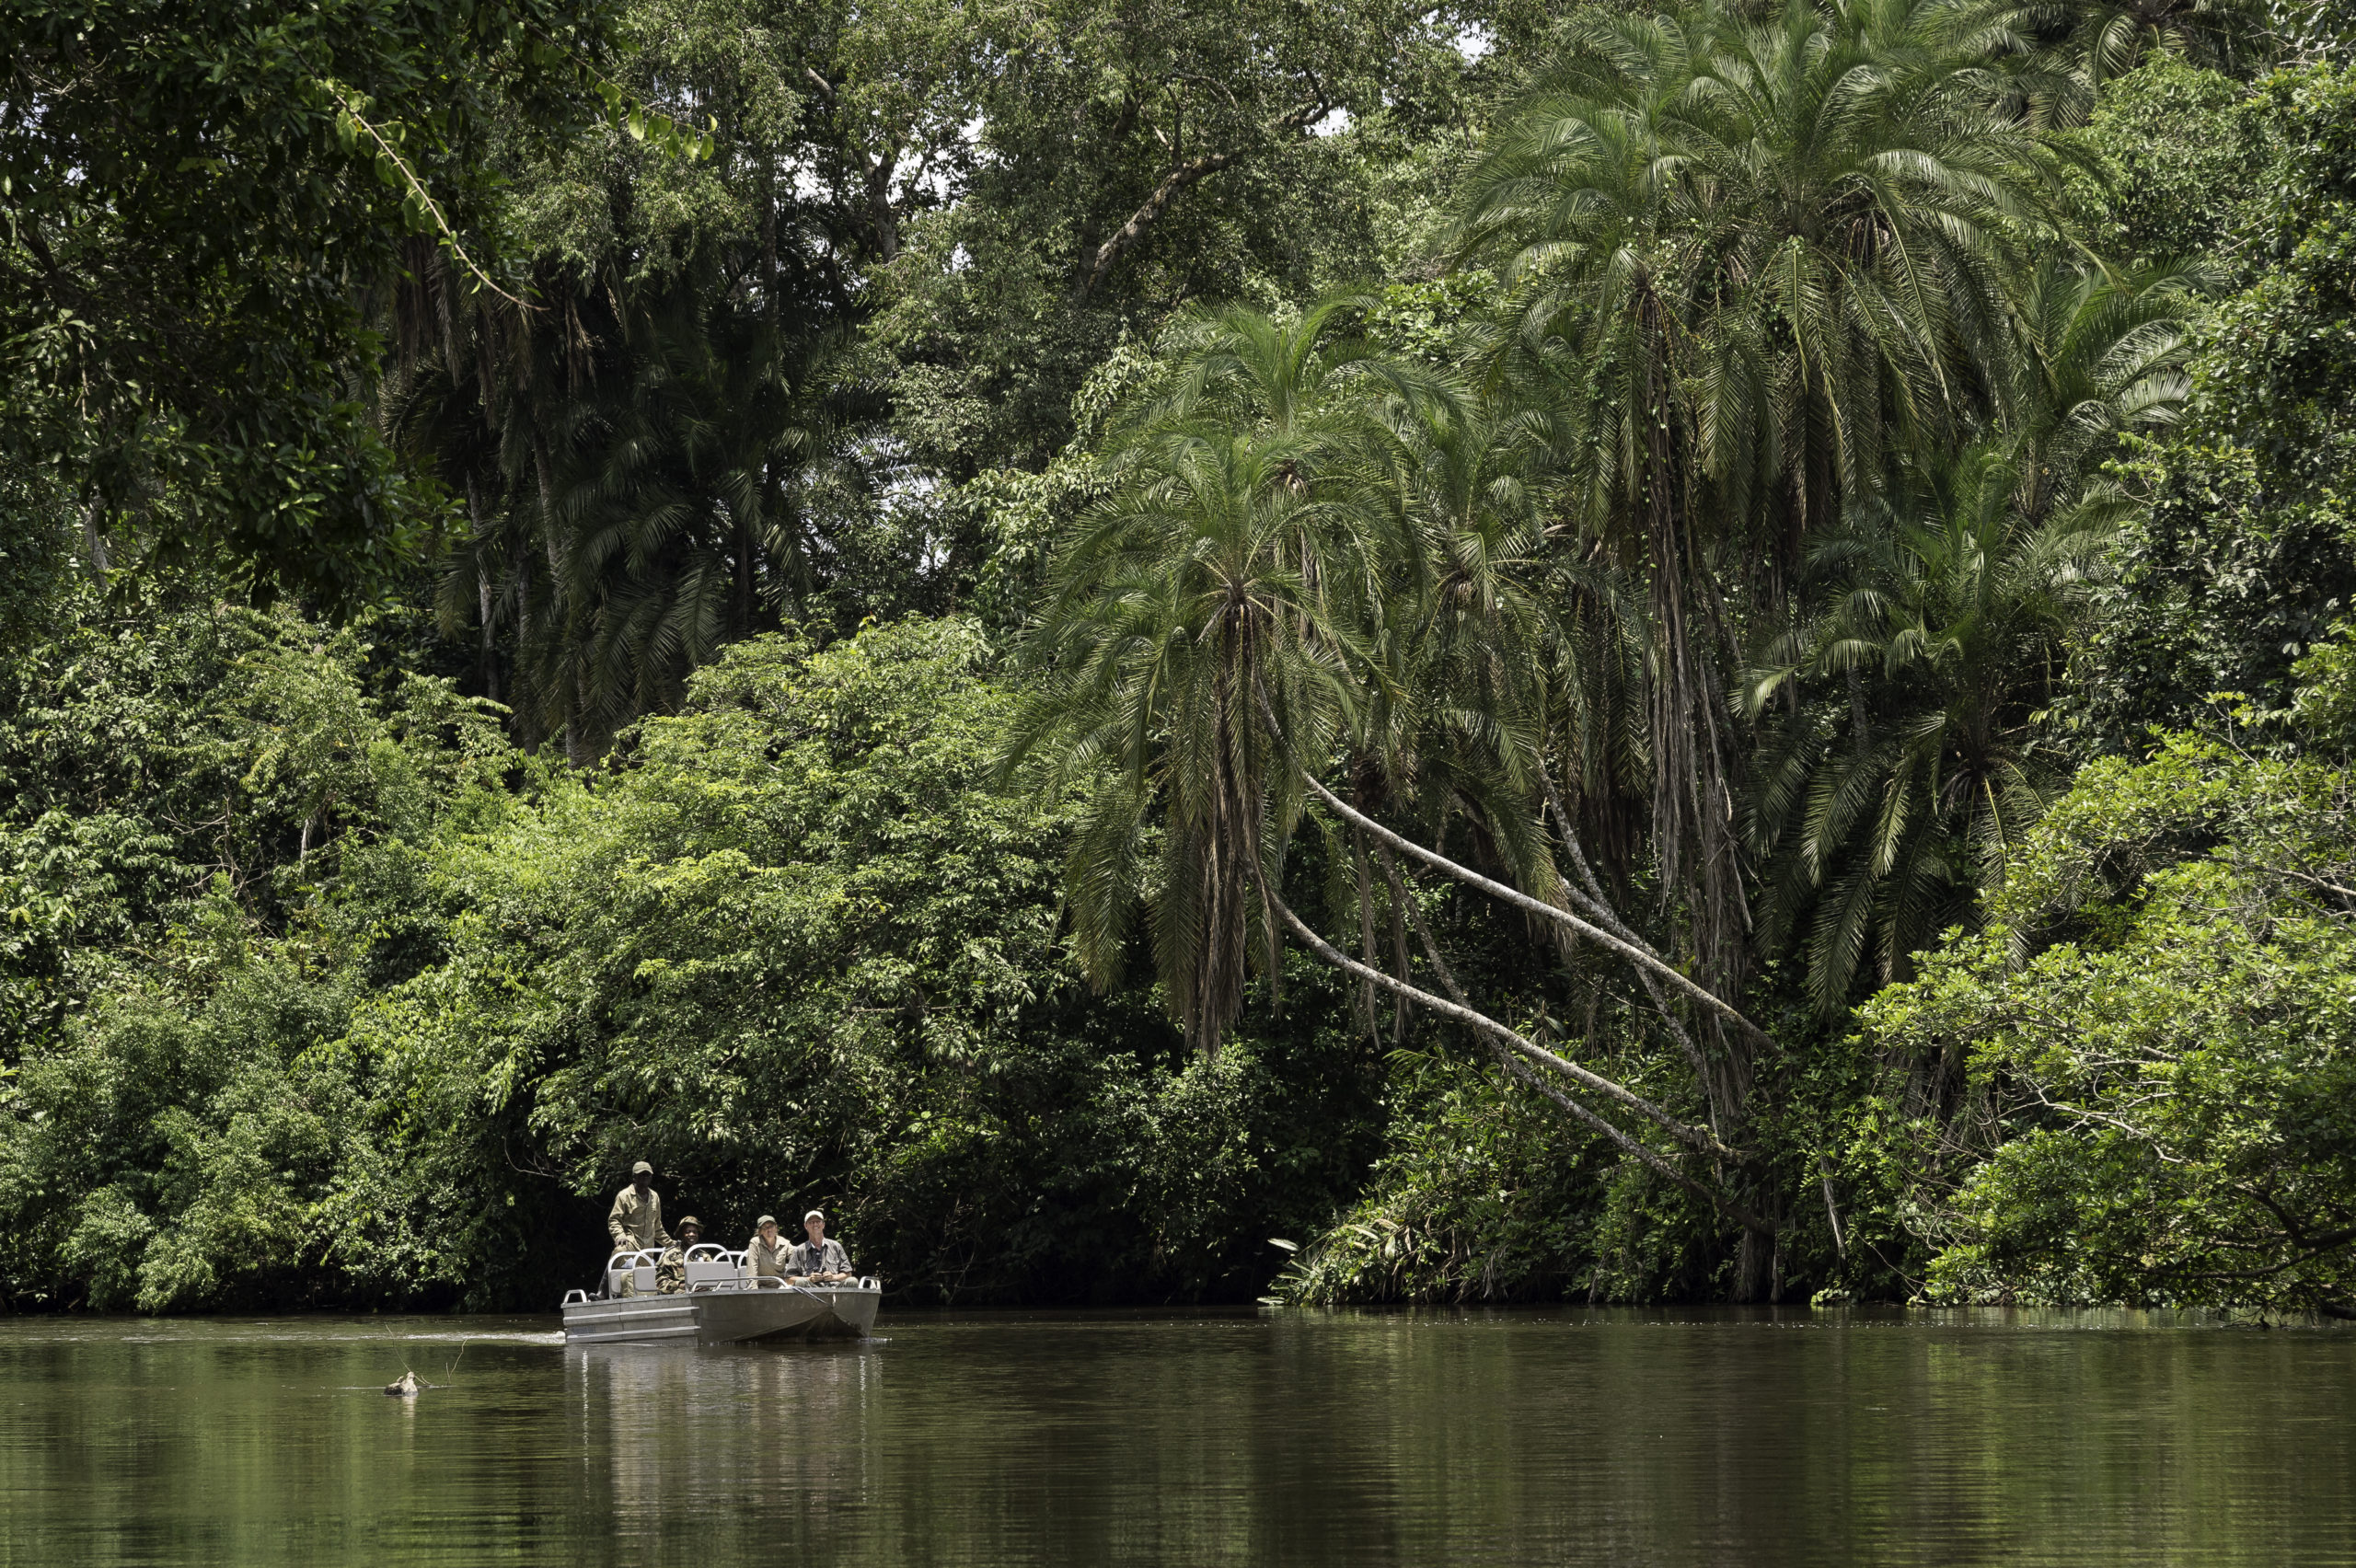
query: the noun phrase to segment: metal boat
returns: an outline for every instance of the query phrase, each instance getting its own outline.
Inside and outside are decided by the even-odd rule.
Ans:
[[[747,1275],[741,1252],[700,1243],[686,1251],[684,1291],[663,1295],[655,1289],[660,1251],[618,1251],[608,1259],[600,1291],[571,1290],[560,1304],[568,1343],[677,1341],[716,1344],[793,1339],[864,1337],[872,1328],[883,1292],[873,1276],[841,1285],[791,1285],[780,1278]]]

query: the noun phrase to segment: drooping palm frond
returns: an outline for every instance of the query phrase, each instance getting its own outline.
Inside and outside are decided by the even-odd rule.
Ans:
[[[2021,472],[2004,447],[1985,444],[1924,476],[1887,512],[1863,517],[1816,554],[1831,589],[1820,614],[1761,639],[1740,699],[1768,739],[1747,807],[1747,839],[1765,871],[1761,941],[1805,951],[1810,1000],[1829,1017],[1848,1005],[1855,981],[1869,971],[1880,983],[1904,977],[1909,958],[1947,926],[1970,922],[1980,889],[2001,876],[2004,856],[2040,813],[2060,769],[2040,752],[2033,716],[2050,699],[2091,562],[2109,536],[2103,514],[2067,507],[2036,522],[2020,510]]]

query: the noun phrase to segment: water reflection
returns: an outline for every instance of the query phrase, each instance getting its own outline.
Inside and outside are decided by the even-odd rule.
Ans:
[[[1648,1563],[2262,1563],[2350,1562],[2356,1526],[2356,1333],[2228,1332],[2144,1318],[1577,1313],[1569,1315],[900,1317],[881,1342],[713,1351],[672,1346],[564,1348],[537,1320],[282,1321],[261,1324],[0,1320],[0,1568],[32,1562],[444,1563],[1198,1564]],[[375,1391],[407,1365],[442,1386],[411,1401]]]
[[[615,1528],[623,1539],[663,1538],[681,1513],[773,1511],[792,1516],[792,1528],[805,1545],[825,1546],[827,1522],[848,1503],[866,1500],[871,1416],[884,1377],[880,1345],[854,1343],[687,1350],[673,1346],[581,1345],[565,1351],[567,1397],[578,1412],[582,1452],[604,1455]]]

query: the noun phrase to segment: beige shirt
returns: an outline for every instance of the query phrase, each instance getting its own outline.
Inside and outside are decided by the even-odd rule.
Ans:
[[[792,1250],[791,1245],[780,1235],[774,1243],[765,1242],[756,1232],[748,1241],[745,1249],[744,1273],[748,1277],[778,1276],[785,1274],[788,1258]]]
[[[672,1240],[664,1228],[659,1194],[650,1188],[641,1199],[634,1184],[622,1189],[616,1198],[608,1216],[608,1228],[615,1250],[639,1251],[666,1245]]]

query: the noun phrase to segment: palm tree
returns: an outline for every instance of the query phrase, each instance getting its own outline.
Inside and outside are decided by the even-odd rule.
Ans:
[[[1332,737],[1357,696],[1380,603],[1379,516],[1330,480],[1373,430],[1356,394],[1361,381],[1393,375],[1338,330],[1338,305],[1285,325],[1240,310],[1201,320],[1202,344],[1166,389],[1117,425],[1110,459],[1118,488],[1058,546],[1052,598],[1030,645],[1038,670],[1009,752],[1010,769],[1039,755],[1050,781],[1101,773],[1068,867],[1069,900],[1083,954],[1100,978],[1115,974],[1131,914],[1150,888],[1156,960],[1188,1041],[1207,1053],[1242,1007],[1250,956],[1274,976],[1280,927],[1269,898],[1285,842],[1299,819],[1300,785],[1267,715],[1294,746],[1313,750]]]
[[[1716,0],[1693,0],[1658,17],[1591,13],[1574,22],[1566,54],[1541,89],[1508,113],[1467,183],[1461,222],[1464,253],[1499,265],[1524,305],[1509,352],[1555,379],[1578,529],[1646,587],[1651,626],[1652,847],[1706,984],[1731,997],[1744,975],[1749,923],[1734,807],[1739,757],[1723,696],[1738,663],[1726,599],[1736,589],[1770,606],[1786,595],[1809,540],[1885,490],[1898,451],[1953,440],[2001,410],[2016,378],[2004,279],[2048,217],[2046,156],[2033,135],[1992,112],[1986,55],[1942,0],[1788,0],[1763,20]]]
[[[2056,770],[2040,757],[2030,719],[2050,698],[2065,640],[2079,617],[2089,564],[2133,503],[2100,469],[2126,434],[2160,430],[2176,421],[2189,389],[2183,317],[2191,274],[2176,267],[2122,275],[2047,262],[2030,272],[2019,295],[2020,363],[2010,400],[2015,426],[1946,464],[1928,454],[1896,503],[1870,507],[1814,552],[1815,576],[1831,593],[1820,612],[1762,638],[1745,679],[1742,705],[1767,731],[1750,796],[1747,840],[1767,872],[1761,940],[1773,949],[1796,939],[1804,928],[1810,999],[1828,1017],[1844,1006],[1861,972],[1885,982],[1904,976],[1909,957],[1945,927],[1975,918],[1978,890],[2001,878],[2005,855],[2041,812]]]
[[[2021,342],[2011,425],[2019,441],[2020,509],[2029,522],[2039,523],[2063,507],[2117,494],[2099,471],[2125,435],[2152,433],[2174,425],[2189,393],[2186,322],[2194,291],[2207,281],[2204,268],[2177,262],[2120,272],[2045,259],[2026,275],[2016,293]]]
[[[1007,768],[1034,765],[1051,787],[1082,778],[1091,785],[1068,872],[1068,900],[1083,955],[1102,979],[1116,971],[1131,911],[1150,907],[1157,964],[1188,1038],[1207,1052],[1241,1008],[1249,959],[1274,980],[1284,931],[1363,985],[1466,1025],[1505,1069],[1644,1164],[1763,1235],[1768,1222],[1683,1160],[1743,1161],[1708,1128],[1530,1039],[1474,1005],[1400,886],[1393,856],[1431,869],[1627,957],[1695,1004],[1733,1012],[1623,928],[1573,912],[1543,845],[1530,724],[1547,706],[1527,656],[1549,623],[1526,586],[1542,512],[1518,478],[1529,464],[1507,421],[1348,347],[1332,310],[1289,325],[1233,313],[1213,327],[1166,395],[1126,423],[1114,456],[1118,487],[1057,548],[1051,599],[1028,650],[1038,673],[1008,749]],[[1347,957],[1287,904],[1284,849],[1311,798],[1357,836],[1365,905],[1364,845],[1380,846],[1394,910],[1412,914],[1439,996],[1396,968]],[[1475,815],[1532,895],[1403,836],[1333,791],[1318,774],[1373,770],[1411,808],[1420,758],[1438,776],[1422,788],[1425,815]],[[1665,1153],[1605,1113],[1612,1107],[1673,1141]]]
[[[1750,847],[1767,870],[1761,942],[1804,948],[1810,1000],[1826,1018],[1845,1009],[1861,972],[1883,983],[1906,977],[1908,958],[1947,926],[1970,922],[1979,889],[2001,880],[2005,857],[2041,813],[2061,767],[2038,747],[2033,717],[2050,701],[2094,560],[2112,533],[2105,508],[2068,509],[2039,525],[2015,506],[2023,477],[2002,449],[1983,445],[1928,478],[1890,513],[1867,516],[1816,550],[1816,563],[1841,589],[1820,616],[1767,640],[1745,684],[1746,706],[1766,731],[1749,822]]]
[[[2296,23],[2285,30],[2277,22],[2292,20],[2268,0],[1986,0],[1973,20],[1985,36],[2007,39],[2016,54],[2017,74],[2027,88],[2021,108],[2042,123],[2066,127],[2083,122],[2105,85],[2159,52],[2177,54],[2207,69],[2242,75],[2281,58],[2286,44],[2295,47]]]

